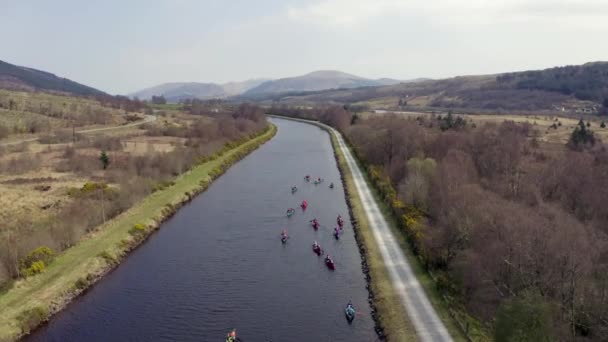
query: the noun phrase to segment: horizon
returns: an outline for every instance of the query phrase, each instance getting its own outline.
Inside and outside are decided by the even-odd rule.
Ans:
[[[319,70],[337,70],[369,79],[389,78],[403,80],[422,78],[440,79],[458,76],[483,75],[583,64],[604,59],[608,54],[608,47],[592,43],[608,34],[608,23],[601,20],[608,12],[608,4],[598,0],[528,1],[480,1],[476,2],[441,0],[430,5],[423,1],[359,0],[356,6],[345,0],[306,1],[302,0],[269,0],[253,4],[241,0],[228,4],[215,0],[201,2],[190,0],[145,2],[140,0],[124,4],[114,0],[103,3],[84,4],[74,0],[65,0],[51,3],[9,2],[0,16],[0,28],[8,32],[19,26],[20,32],[5,38],[5,45],[11,47],[1,58],[9,63],[46,71],[113,94],[128,94],[163,83],[192,82],[221,84],[261,78],[277,79],[296,76]]]

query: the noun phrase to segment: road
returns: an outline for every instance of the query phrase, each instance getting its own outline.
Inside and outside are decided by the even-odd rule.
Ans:
[[[79,130],[76,131],[77,134],[87,134],[94,133],[111,130],[121,129],[125,128],[132,127],[156,121],[157,117],[153,115],[145,115],[145,119],[135,122],[124,125],[115,126],[109,127],[104,127],[91,129]],[[38,141],[39,137],[34,137],[36,138],[31,138],[1,143],[0,142],[0,146],[6,146],[17,145],[23,143]]]
[[[339,132],[332,128],[327,126],[336,135],[339,146],[343,153],[353,176],[354,182],[361,200],[376,242],[379,246],[384,263],[390,275],[395,290],[398,294],[414,326],[418,338],[422,341],[452,341],[449,333],[432,306],[424,290],[415,275],[387,222],[379,208],[361,171]]]

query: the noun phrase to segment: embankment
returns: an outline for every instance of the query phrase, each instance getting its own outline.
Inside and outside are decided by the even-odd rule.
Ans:
[[[256,149],[275,135],[277,128],[272,124],[257,136],[238,143],[232,143],[224,149],[175,179],[174,184],[162,190],[155,192],[125,212],[93,231],[75,246],[68,249],[57,257],[42,274],[16,281],[12,288],[0,295],[0,341],[13,341],[45,321],[53,314],[65,307],[68,303],[117,266],[128,253],[139,245],[156,230],[183,205],[193,199],[195,195],[207,189],[211,182],[222,174],[231,166]]]

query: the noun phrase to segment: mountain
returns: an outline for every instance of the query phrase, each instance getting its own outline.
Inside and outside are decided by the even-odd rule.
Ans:
[[[540,70],[513,72],[492,75],[464,76],[436,80],[422,79],[407,81],[392,85],[350,89],[335,89],[319,91],[266,94],[255,97],[256,101],[277,102],[288,104],[310,105],[317,103],[333,103],[337,104],[356,103],[367,104],[374,108],[382,109],[431,110],[443,110],[450,109],[477,112],[517,111],[526,112],[544,111],[578,113],[608,113],[608,62],[594,62],[580,65],[556,67]]]
[[[270,94],[294,92],[315,91],[329,89],[344,89],[384,85],[388,78],[383,81],[368,79],[354,75],[332,70],[322,70],[309,73],[301,76],[285,78],[265,82],[251,89],[244,93],[245,96],[263,94]],[[396,80],[389,80],[392,82],[400,82]]]
[[[174,82],[172,83],[167,83],[144,89],[140,91],[130,94],[131,97],[136,97],[142,100],[148,100],[152,98],[152,96],[163,96],[170,102],[178,102],[179,100],[196,98],[201,99],[207,99],[211,98],[224,97],[225,95],[224,89],[219,85],[212,83],[184,82]]]
[[[44,91],[64,93],[68,93],[78,95],[108,95],[101,91],[70,80],[66,78],[59,77],[51,73],[30,68],[11,64],[0,60],[0,88],[15,90],[38,91]]]
[[[142,100],[148,100],[155,96],[164,96],[170,102],[178,102],[184,99],[201,99],[222,98],[240,94],[268,80],[269,79],[253,79],[240,82],[231,82],[223,84],[192,82],[177,82],[167,83],[148,88],[129,94],[129,96],[138,98]]]
[[[241,94],[247,91],[252,88],[256,87],[265,82],[269,81],[271,79],[263,78],[259,78],[257,79],[253,79],[240,82],[231,82],[222,84],[223,89],[227,96],[232,96]]]

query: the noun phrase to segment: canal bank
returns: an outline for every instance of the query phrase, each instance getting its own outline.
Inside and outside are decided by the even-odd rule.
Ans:
[[[173,185],[165,189],[155,192],[125,212],[93,231],[75,246],[68,249],[58,256],[42,274],[16,281],[13,287],[0,295],[0,341],[12,341],[27,333],[56,313],[63,309],[75,298],[121,263],[127,254],[138,246],[182,205],[192,200],[196,194],[205,191],[210,184],[233,164],[240,160],[273,137],[278,129],[273,125],[269,125],[268,129],[257,136],[246,140],[236,146],[232,145],[201,164],[176,178]]]
[[[351,226],[348,222],[339,240],[334,239],[332,232],[337,215],[347,216],[348,210],[329,135],[317,127],[285,120],[271,120],[280,128],[275,138],[231,168],[202,194],[183,207],[113,272],[60,313],[47,325],[28,337],[26,341],[85,341],[132,340],[150,341],[155,340],[203,341],[221,340],[230,329],[236,328],[244,341],[374,341],[378,339],[370,312],[365,277],[361,271],[361,259]],[[336,262],[336,271],[329,270],[310,247],[315,239]],[[355,321],[349,325],[344,317],[344,306],[351,300],[358,312]],[[297,207],[305,198],[310,205],[306,211],[298,210],[292,218],[284,217],[287,207]],[[305,182],[303,178],[306,174],[323,178],[325,182],[319,185]],[[280,233],[284,227],[291,237],[285,245],[281,244]],[[313,230],[309,221],[316,217],[322,225],[318,231]],[[290,192],[292,185],[299,187],[295,195]],[[333,189],[328,186],[331,181],[336,185]]]

